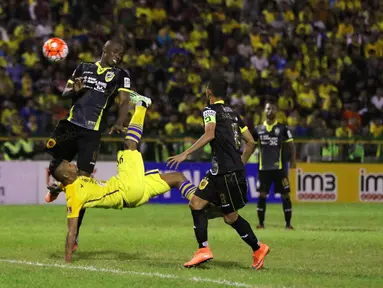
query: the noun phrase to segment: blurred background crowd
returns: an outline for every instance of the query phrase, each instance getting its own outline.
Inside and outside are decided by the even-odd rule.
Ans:
[[[142,148],[146,159],[160,161],[181,148],[179,143],[169,143],[162,139],[199,136],[203,131],[201,112],[206,103],[203,93],[210,75],[214,73],[224,73],[230,85],[228,93],[230,103],[240,112],[250,129],[264,121],[263,105],[266,99],[274,98],[279,106],[278,121],[289,126],[296,138],[329,138],[300,146],[298,152],[301,160],[309,161],[319,159],[323,161],[381,159],[381,145],[359,145],[359,139],[378,139],[383,137],[383,5],[379,0],[140,0],[3,0],[0,4],[0,63],[1,135],[16,135],[24,137],[18,147],[25,155],[32,155],[28,136],[48,136],[58,121],[66,115],[71,103],[59,98],[68,78],[79,63],[99,60],[104,42],[111,38],[118,38],[126,42],[127,50],[121,65],[130,71],[135,90],[152,98],[154,104],[148,112],[145,131],[147,142]],[[70,52],[66,61],[56,64],[48,63],[42,55],[41,45],[51,36],[60,37],[67,42]],[[107,122],[111,125],[115,121],[118,109],[117,102],[112,108]],[[354,139],[352,144],[342,145],[329,139]],[[2,150],[8,153],[16,143],[5,143]],[[103,145],[102,152],[111,152],[111,145]],[[208,158],[209,148],[199,155]],[[191,145],[187,138],[182,145]]]

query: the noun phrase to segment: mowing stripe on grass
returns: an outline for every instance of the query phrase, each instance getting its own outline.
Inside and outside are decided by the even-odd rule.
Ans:
[[[261,288],[261,286],[257,286],[244,283],[237,282],[233,282],[226,280],[216,280],[207,278],[195,277],[181,277],[176,275],[159,273],[143,272],[129,271],[123,270],[111,269],[99,268],[91,266],[78,266],[59,264],[51,264],[47,263],[33,262],[18,260],[4,259],[0,259],[0,262],[10,263],[13,264],[26,265],[38,267],[53,267],[67,269],[83,270],[84,271],[100,272],[123,275],[122,274],[128,275],[132,275],[148,277],[154,277],[166,279],[176,279],[184,281],[189,281],[210,283],[224,285],[232,287],[240,287],[257,288]]]

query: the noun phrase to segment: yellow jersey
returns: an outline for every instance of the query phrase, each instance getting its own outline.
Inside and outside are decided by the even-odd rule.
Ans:
[[[80,176],[71,184],[64,187],[64,190],[66,194],[67,208],[67,218],[74,218],[79,217],[80,210],[84,208],[107,208],[122,209],[124,205],[124,200],[122,194],[119,189],[119,183],[116,177],[112,177],[107,181],[100,181],[90,177]]]

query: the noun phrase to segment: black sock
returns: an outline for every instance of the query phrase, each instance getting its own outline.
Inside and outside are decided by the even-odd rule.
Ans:
[[[205,209],[201,209],[203,210],[191,210],[194,224],[194,229],[196,238],[199,244],[199,248],[203,248],[208,246],[208,234],[207,230],[208,226],[208,221],[207,214]]]
[[[243,241],[244,241],[255,251],[259,249],[259,242],[252,229],[249,223],[243,218],[239,215],[238,216],[237,220],[233,223],[231,225],[237,232],[239,234]]]
[[[260,197],[258,199],[257,212],[259,220],[259,224],[262,225],[264,225],[265,216],[266,208],[266,198]]]
[[[80,227],[82,223],[84,215],[86,210],[85,209],[81,209],[79,215],[78,225],[77,227],[76,242],[78,242],[79,235],[80,229]]]
[[[290,226],[291,225],[292,211],[292,205],[290,197],[289,196],[287,197],[283,197],[282,200],[283,209],[285,218],[286,226]]]

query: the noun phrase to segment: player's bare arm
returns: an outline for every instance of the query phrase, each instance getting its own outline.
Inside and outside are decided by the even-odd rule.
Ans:
[[[70,263],[72,259],[72,253],[75,242],[77,232],[78,218],[78,217],[74,218],[68,218],[68,229],[66,241],[65,256],[65,262]]]
[[[130,107],[129,105],[130,101],[130,93],[134,92],[133,91],[129,92],[124,90],[120,90],[118,95],[119,99],[119,116],[117,121],[115,125],[110,129],[109,134],[111,134],[115,132],[118,133],[124,132],[124,128],[123,123],[127,120],[128,114]]]
[[[188,156],[194,152],[202,148],[210,142],[215,138],[215,133],[216,123],[207,123],[205,126],[205,131],[203,135],[189,148],[182,153],[178,155],[174,156],[168,158],[168,167],[173,168],[175,165],[175,169],[177,169],[180,163],[187,159]]]
[[[254,139],[248,129],[246,129],[246,130],[242,132],[242,137],[245,143],[245,148],[241,157],[242,162],[245,164],[246,164],[249,159],[254,152],[255,150],[256,144]]]

